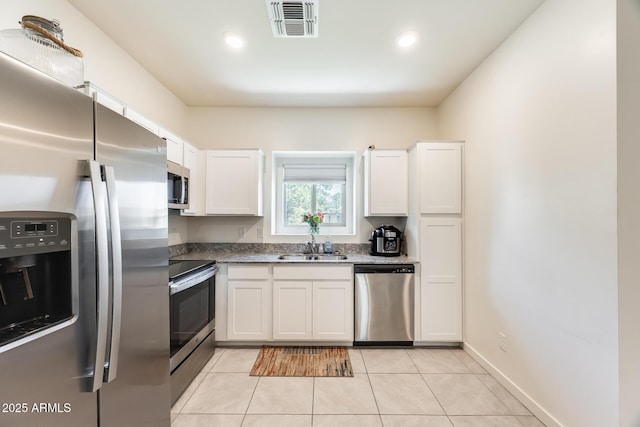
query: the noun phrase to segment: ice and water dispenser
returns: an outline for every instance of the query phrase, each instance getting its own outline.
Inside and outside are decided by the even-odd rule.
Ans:
[[[0,212],[0,349],[8,344],[36,334],[73,317],[73,259],[72,252],[74,219],[72,215],[52,212]]]

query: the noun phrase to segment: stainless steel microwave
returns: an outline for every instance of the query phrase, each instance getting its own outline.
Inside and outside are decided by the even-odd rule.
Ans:
[[[173,209],[189,209],[189,187],[190,173],[189,169],[173,162],[169,161],[167,163],[167,184],[168,204],[168,208]]]

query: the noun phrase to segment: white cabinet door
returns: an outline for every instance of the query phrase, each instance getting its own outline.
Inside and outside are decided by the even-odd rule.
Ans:
[[[462,265],[461,261],[462,243],[461,220],[457,218],[425,218],[420,221],[421,261],[421,278],[420,282],[421,290],[421,334],[423,340],[437,342],[462,341]]]
[[[408,154],[406,150],[369,150],[364,153],[364,167],[365,171],[364,208],[364,216],[408,216],[408,195],[409,191],[408,164]]]
[[[117,113],[124,116],[125,104],[110,94],[101,89],[90,82],[86,82],[83,88],[82,88],[85,94],[91,96],[95,101]]]
[[[167,160],[175,163],[183,166],[183,142],[179,140],[166,138],[167,148]]]
[[[307,340],[312,339],[312,282],[308,281],[273,281],[273,338],[277,340]]]
[[[124,115],[132,121],[136,123],[145,128],[154,134],[163,137],[159,133],[159,126],[154,122],[129,107],[125,106],[124,111]]]
[[[262,196],[263,176],[263,154],[261,150],[213,150],[207,152],[206,163],[206,204],[205,213],[211,215],[240,215],[263,216]]]
[[[159,136],[167,141],[167,160],[178,164],[184,167],[184,141],[176,135],[167,130],[163,128],[159,128]]]
[[[353,341],[353,270],[351,266],[342,265],[338,266],[297,264],[299,265],[277,265],[273,267],[274,289],[274,339],[292,339],[322,341]]]
[[[183,166],[189,169],[190,173],[189,178],[189,208],[182,210],[181,214],[186,215],[196,215],[200,213],[201,209],[201,205],[200,192],[203,181],[198,165],[199,150],[195,147],[185,141],[183,144]]]
[[[269,280],[228,280],[228,322],[227,339],[232,340],[267,340],[271,338],[269,321],[271,314],[270,309],[271,305],[270,303]]]
[[[353,281],[314,281],[313,286],[313,340],[349,341],[353,341],[353,320],[354,316],[353,295]]]
[[[418,143],[418,157],[420,212],[424,214],[439,213],[462,213],[462,143],[435,142],[433,143]]]

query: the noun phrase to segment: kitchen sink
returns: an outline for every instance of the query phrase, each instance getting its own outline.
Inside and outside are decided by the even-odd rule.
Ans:
[[[277,258],[282,260],[299,261],[306,261],[321,260],[325,261],[346,260],[348,256],[340,254],[283,254]]]

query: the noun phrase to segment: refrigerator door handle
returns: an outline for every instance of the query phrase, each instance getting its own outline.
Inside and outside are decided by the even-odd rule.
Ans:
[[[112,281],[113,285],[112,294],[112,310],[111,341],[109,347],[109,353],[104,365],[104,374],[106,382],[111,382],[116,378],[117,372],[121,329],[122,309],[122,261],[121,238],[121,232],[114,170],[112,166],[104,166],[104,174],[106,182],[108,207],[110,220],[112,264]]]
[[[101,386],[103,381],[105,352],[107,343],[108,325],[109,271],[109,258],[105,199],[103,194],[101,170],[98,162],[89,159],[87,163],[88,175],[90,180],[95,211],[97,286],[97,320],[95,364],[92,368],[93,376],[91,391],[96,392]]]

